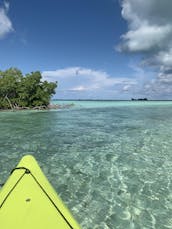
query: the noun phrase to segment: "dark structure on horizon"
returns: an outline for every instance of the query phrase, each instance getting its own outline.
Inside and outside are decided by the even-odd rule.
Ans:
[[[142,98],[134,99],[136,98],[131,98],[132,101],[148,101],[148,99],[146,98]]]

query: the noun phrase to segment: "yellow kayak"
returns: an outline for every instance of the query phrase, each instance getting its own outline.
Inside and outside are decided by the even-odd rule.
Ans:
[[[0,192],[0,228],[3,229],[72,229],[80,229],[80,227],[73,217],[69,211],[64,205],[62,201],[48,181],[33,156],[28,155],[24,156],[16,168],[12,172],[9,178],[5,184]]]

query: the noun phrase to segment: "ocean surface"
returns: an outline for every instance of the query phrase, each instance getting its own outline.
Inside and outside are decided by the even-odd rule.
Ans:
[[[10,172],[16,165],[22,156],[26,154],[31,154],[35,156],[47,177],[80,224],[83,229],[142,229],[155,228],[159,229],[172,228],[172,102],[133,101],[129,102],[101,101],[53,101],[53,103],[68,104],[75,105],[67,109],[43,111],[0,112],[0,183],[4,183]]]

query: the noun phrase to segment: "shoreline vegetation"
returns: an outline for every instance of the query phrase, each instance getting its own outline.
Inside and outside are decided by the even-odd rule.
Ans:
[[[58,105],[50,104],[47,106],[40,106],[29,108],[31,107],[14,107],[10,109],[1,109],[0,107],[0,112],[9,112],[13,111],[11,112],[20,111],[27,111],[25,110],[31,111],[35,111],[33,110],[37,111],[50,110],[63,109],[67,109],[72,107],[76,105],[72,104],[66,104],[60,105],[60,104]]]
[[[32,72],[28,74],[24,75],[22,73],[19,69],[15,68],[11,68],[4,71],[0,71],[0,111],[5,111],[9,110],[13,111],[24,110],[38,110],[51,109],[56,109],[57,107],[53,105],[50,105],[50,102],[52,95],[56,93],[57,82],[53,82],[43,81],[42,78],[41,73],[38,71]]]

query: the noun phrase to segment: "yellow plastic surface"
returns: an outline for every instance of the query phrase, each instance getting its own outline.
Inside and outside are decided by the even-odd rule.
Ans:
[[[28,155],[23,157],[17,167],[25,167],[30,170],[31,173],[25,173],[26,169],[16,169],[9,178],[4,186],[0,192],[0,229],[72,229],[80,229],[80,227],[73,217],[69,211],[64,205],[62,201],[58,196],[44,175],[36,161],[32,156]]]

